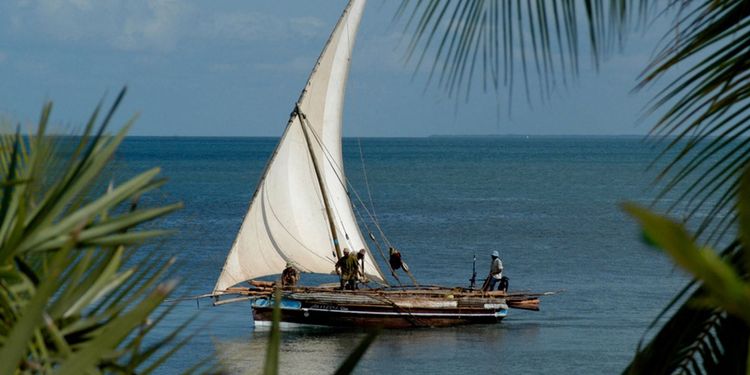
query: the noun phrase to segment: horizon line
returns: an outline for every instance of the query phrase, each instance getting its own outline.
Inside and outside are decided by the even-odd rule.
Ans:
[[[481,138],[485,137],[490,138],[554,138],[577,137],[649,137],[649,134],[512,134],[442,134],[420,135],[388,135],[346,136],[341,137],[344,139],[369,138]],[[128,138],[134,137],[151,138],[280,138],[282,135],[149,135],[135,134],[125,136]],[[74,136],[76,135],[54,134],[62,136]]]

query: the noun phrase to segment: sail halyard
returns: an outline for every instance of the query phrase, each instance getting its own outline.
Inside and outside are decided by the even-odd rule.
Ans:
[[[337,256],[330,254],[337,238],[353,250],[367,247],[354,216],[344,181],[341,135],[343,100],[354,37],[364,8],[365,0],[354,0],[349,3],[335,27],[313,69],[282,136],[263,172],[248,209],[214,288],[214,293],[220,293],[229,287],[253,278],[280,273],[287,262],[294,262],[302,272],[331,274]],[[385,282],[384,276],[368,250],[364,271],[374,281]],[[317,139],[318,147],[312,147],[313,142],[306,140],[306,125]],[[319,178],[314,172],[316,159],[329,161],[320,165]],[[330,201],[330,212],[325,214],[326,199]],[[308,118],[305,125],[298,112],[304,113]]]
[[[303,131],[315,172],[325,209],[328,221],[336,256],[339,260],[343,255],[340,246],[334,220],[324,183],[321,177],[318,161],[313,151],[312,145],[305,122],[306,117],[303,113],[299,112],[299,108],[294,109],[300,118],[301,127]]]
[[[305,124],[306,120],[303,115],[303,126],[311,132],[316,143],[321,149],[325,157],[326,162],[330,165],[340,186],[342,186],[347,192],[348,197],[348,193],[347,186],[353,187],[344,174],[343,168],[339,168],[333,159],[335,158],[330,151],[326,147],[320,137],[309,124]],[[351,250],[365,249],[369,256],[365,258],[368,259],[377,271],[377,275],[382,276],[384,275],[378,263],[374,260],[374,256],[365,242],[363,247],[350,246]],[[348,241],[350,239],[346,226],[343,222],[339,221],[339,227]],[[350,198],[345,201],[348,210],[350,210],[354,215],[354,207]],[[361,236],[356,218],[354,224],[357,235]],[[338,212],[337,206],[333,206],[333,211]],[[333,205],[326,200],[327,207]],[[362,221],[363,219],[357,211],[356,216],[359,216]],[[332,224],[332,230],[333,232],[336,226]],[[310,142],[310,138],[306,137],[307,141]],[[333,220],[330,215],[328,219]],[[371,241],[376,241],[373,237]],[[387,263],[387,258],[383,260]],[[353,190],[356,195],[356,190]]]
[[[328,163],[321,163],[323,184],[326,188],[326,197],[334,217],[329,217],[331,226],[341,231],[338,235],[331,232],[333,242],[338,240],[341,247],[344,239],[352,251],[367,249],[365,273],[372,279],[387,284],[384,276],[367,245],[357,223],[348,194],[343,166],[342,133],[342,118],[345,87],[350,67],[351,54],[356,34],[367,0],[351,0],[344,10],[315,65],[306,85],[297,103],[297,107],[305,116],[305,124],[300,120],[300,126],[309,128],[319,147],[313,149],[317,160],[326,160]],[[316,75],[329,78],[315,79]]]
[[[305,115],[300,113],[303,128],[308,146],[312,147],[312,143],[308,133],[312,133],[315,143],[320,147],[325,159],[324,159],[331,168],[335,175],[335,181],[338,181],[338,186],[342,187],[347,193],[346,207],[353,216],[354,214],[353,205],[348,196],[347,186],[349,181],[345,177],[343,168],[341,168],[335,163],[334,158],[330,151],[321,140],[320,136],[316,134],[312,126],[308,123]],[[351,240],[345,224],[340,219],[338,228],[330,212],[339,212],[335,205],[331,211],[332,203],[324,196],[328,218],[330,222],[331,231],[334,243],[336,246],[337,257],[341,257],[338,235],[336,235],[336,228],[341,229],[346,240]],[[376,274],[368,273],[366,274],[371,277],[375,275],[375,279],[387,286],[383,273],[366,243],[363,239],[362,246],[359,247],[350,245],[351,250],[364,249],[367,253],[365,260],[370,262],[371,266],[377,271]],[[362,237],[357,221],[354,218],[353,229],[358,236]],[[321,184],[321,191],[325,191],[324,184]],[[365,266],[366,272],[369,267]],[[311,147],[311,158],[313,154]],[[318,161],[315,165],[319,165]]]

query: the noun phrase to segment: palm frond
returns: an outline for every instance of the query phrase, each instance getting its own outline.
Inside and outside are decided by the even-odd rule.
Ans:
[[[623,373],[628,374],[655,373],[665,374],[680,373],[702,373],[745,374],[750,329],[745,321],[727,313],[724,309],[706,305],[707,290],[700,284],[693,283],[689,295],[672,303],[655,319],[650,328],[656,327],[662,317],[670,313],[671,308],[679,303],[679,306],[646,345],[640,343],[636,355]],[[721,255],[738,269],[742,269],[740,264],[744,251],[739,242],[734,242],[723,251]]]
[[[343,375],[352,373],[361,359],[380,333],[381,329],[375,329],[367,334],[367,335],[347,357],[335,372],[336,375]]]
[[[747,245],[750,241],[750,168],[745,168],[739,183],[739,191],[737,208],[738,226],[738,238],[717,255],[708,247],[699,249],[695,239],[681,224],[629,203],[624,208],[639,221],[649,243],[671,256],[678,265],[693,275],[695,279],[659,314],[648,329],[656,327],[661,318],[670,314],[673,307],[681,304],[645,347],[640,343],[636,355],[624,373],[629,374],[652,373],[670,374],[675,373],[702,373],[745,374],[748,366],[748,345],[750,338],[750,291],[749,277],[750,273],[750,252]]]
[[[279,373],[279,351],[281,344],[281,332],[280,328],[281,320],[281,310],[282,296],[281,289],[278,288],[274,290],[274,304],[272,316],[272,325],[269,337],[269,341],[266,353],[263,373],[266,375],[274,375]]]
[[[663,138],[665,147],[659,160],[668,160],[658,178],[665,182],[658,198],[677,193],[678,199],[668,210],[681,209],[685,221],[702,215],[697,235],[706,235],[711,242],[719,240],[733,219],[722,219],[733,214],[731,209],[737,193],[737,182],[744,166],[750,159],[750,142],[747,137],[750,132],[750,82],[750,62],[750,5],[743,1],[721,1],[681,2],[679,15],[661,51],[643,74],[639,87],[645,87],[682,65],[689,67],[657,93],[649,112],[660,114],[651,134]]]
[[[161,186],[165,181],[158,177],[158,168],[137,175],[104,192],[100,192],[102,175],[123,139],[132,120],[114,136],[106,136],[104,131],[124,94],[123,89],[94,133],[100,107],[95,110],[72,151],[61,156],[45,132],[52,108],[50,103],[43,108],[37,135],[26,137],[17,134],[0,137],[0,169],[3,173],[3,184],[0,188],[0,333],[0,374],[20,371],[51,371],[74,374],[94,372],[112,372],[117,373],[150,372],[184,344],[188,338],[179,338],[189,323],[182,324],[151,345],[143,346],[144,339],[171,310],[168,306],[153,322],[150,318],[175,287],[169,269],[175,261],[156,255],[147,255],[135,263],[132,258],[139,244],[169,232],[158,230],[138,230],[142,224],[162,217],[180,208],[181,203],[143,209],[134,203],[137,198]],[[62,165],[62,170],[51,172],[45,169],[47,165]]]
[[[428,84],[434,82],[453,96],[465,89],[467,98],[474,80],[481,80],[484,90],[513,92],[520,76],[529,101],[532,86],[539,87],[542,98],[557,86],[559,76],[563,83],[578,74],[579,58],[587,43],[595,66],[622,40],[636,20],[641,21],[655,8],[660,15],[674,8],[678,12],[673,28],[663,39],[663,47],[643,73],[639,88],[646,86],[684,66],[683,70],[656,94],[647,113],[659,115],[651,134],[663,140],[664,151],[655,163],[666,162],[658,178],[663,184],[656,201],[669,195],[677,197],[667,211],[683,210],[683,220],[699,219],[696,236],[709,243],[719,243],[738,223],[743,234],[750,221],[738,217],[734,207],[742,190],[740,178],[750,159],[750,72],[750,4],[740,0],[718,1],[672,1],[648,4],[642,1],[596,1],[574,2],[465,0],[452,2],[403,0],[398,15],[407,18],[406,29],[414,32],[407,46],[407,59],[419,67],[430,63]],[[722,282],[737,286],[747,280],[750,259],[745,246],[747,234],[735,241],[719,256],[699,248],[679,225],[653,219],[650,224],[680,235],[668,241],[680,240],[670,254],[698,277],[675,297],[657,319],[672,315],[648,344],[640,350],[625,373],[746,373],[748,353],[748,328],[746,305],[720,299]],[[739,203],[750,202],[750,195]],[[705,273],[708,265],[714,272]]]
[[[622,41],[634,20],[643,20],[648,6],[643,1],[609,0],[592,0],[583,2],[538,0],[534,1],[468,0],[460,1],[417,1],[403,0],[397,14],[397,18],[406,18],[405,29],[413,34],[407,42],[407,62],[414,63],[417,69],[426,64],[430,65],[428,84],[434,81],[451,95],[459,94],[463,90],[468,98],[474,80],[480,80],[484,91],[500,92],[503,88],[513,93],[519,67],[527,98],[531,96],[531,80],[535,78],[542,96],[548,95],[558,84],[558,77],[564,85],[570,77],[577,77],[582,43],[587,41],[595,67]]]

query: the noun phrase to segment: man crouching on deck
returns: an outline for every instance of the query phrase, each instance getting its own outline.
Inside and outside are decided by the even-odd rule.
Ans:
[[[281,275],[281,281],[282,287],[291,287],[296,286],[297,282],[299,281],[300,277],[299,271],[295,268],[292,262],[287,262],[286,267],[283,271]]]

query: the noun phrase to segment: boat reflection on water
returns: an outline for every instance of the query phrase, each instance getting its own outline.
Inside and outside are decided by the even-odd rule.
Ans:
[[[357,373],[402,373],[410,371],[421,373],[428,371],[439,373],[445,372],[450,363],[465,366],[471,363],[471,370],[499,370],[500,353],[506,357],[513,352],[513,343],[521,340],[526,343],[535,341],[540,327],[535,323],[514,322],[514,324],[503,324],[487,326],[468,326],[432,329],[383,330],[357,366]],[[333,373],[366,335],[368,331],[323,327],[301,326],[282,330],[282,343],[280,351],[280,373]],[[248,341],[219,341],[215,343],[219,362],[229,374],[260,373],[263,369],[269,332],[268,327],[258,327],[251,334]]]

